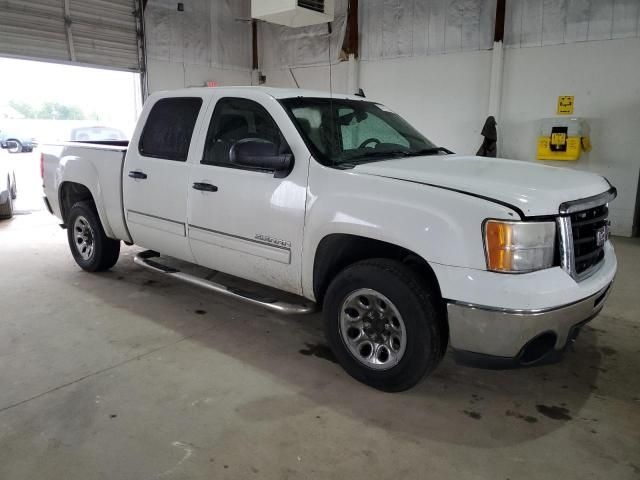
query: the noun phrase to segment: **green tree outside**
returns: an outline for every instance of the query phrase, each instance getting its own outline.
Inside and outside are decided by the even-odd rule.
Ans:
[[[87,118],[84,112],[79,107],[66,105],[56,102],[46,102],[39,108],[35,108],[31,105],[20,101],[10,100],[9,105],[27,118],[32,119],[74,120],[83,120]]]

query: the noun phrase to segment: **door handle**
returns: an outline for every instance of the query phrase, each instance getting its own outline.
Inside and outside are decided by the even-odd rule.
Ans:
[[[218,187],[214,185],[208,183],[200,182],[195,182],[192,187],[196,190],[210,192],[216,192],[218,191]]]
[[[147,179],[147,174],[143,173],[145,172],[137,171],[130,171],[128,174],[129,177],[136,179]]]

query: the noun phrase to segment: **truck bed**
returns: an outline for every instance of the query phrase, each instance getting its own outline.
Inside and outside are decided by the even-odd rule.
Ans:
[[[70,142],[42,145],[43,163],[43,178],[44,190],[54,215],[64,222],[58,194],[61,186],[66,183],[76,183],[87,186],[92,195],[106,234],[109,238],[131,241],[124,217],[122,195],[122,181],[124,161],[129,142]]]

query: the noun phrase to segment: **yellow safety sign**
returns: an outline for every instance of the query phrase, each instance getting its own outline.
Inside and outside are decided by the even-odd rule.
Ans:
[[[574,113],[574,96],[559,96],[557,106],[557,115],[570,115]]]

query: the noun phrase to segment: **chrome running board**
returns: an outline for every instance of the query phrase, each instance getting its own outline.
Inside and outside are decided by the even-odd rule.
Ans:
[[[282,314],[307,314],[316,311],[316,304],[312,302],[303,300],[301,303],[295,303],[284,301],[269,297],[261,298],[257,294],[240,289],[230,287],[186,273],[174,268],[166,266],[153,259],[159,257],[161,254],[151,250],[138,253],[134,258],[134,263],[154,272],[163,274],[190,284],[249,303],[263,307]]]

